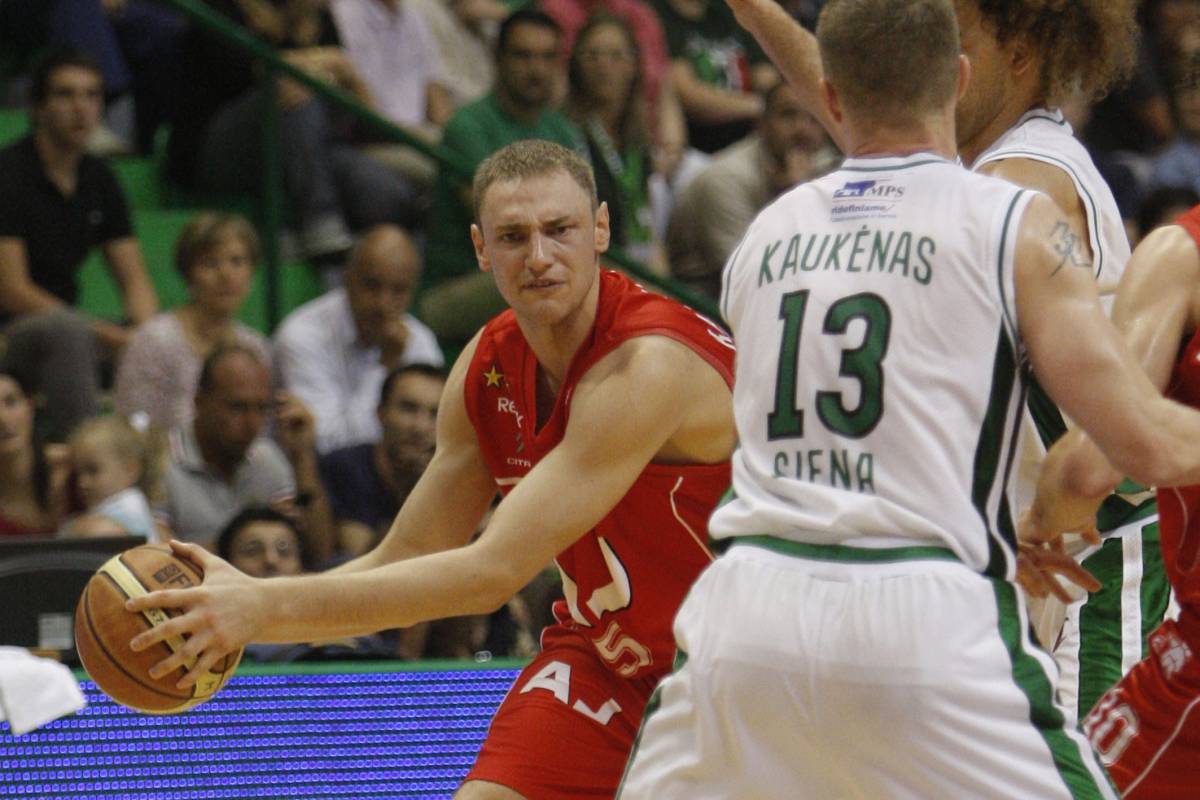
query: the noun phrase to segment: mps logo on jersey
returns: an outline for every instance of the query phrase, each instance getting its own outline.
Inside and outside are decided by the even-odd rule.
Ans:
[[[894,217],[893,208],[904,196],[905,187],[887,180],[859,180],[845,182],[841,188],[835,190],[832,196],[831,219],[836,220],[867,218],[885,218]]]

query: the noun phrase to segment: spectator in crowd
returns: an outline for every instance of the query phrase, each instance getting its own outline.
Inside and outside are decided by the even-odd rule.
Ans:
[[[673,274],[714,299],[719,294],[722,268],[756,214],[782,192],[800,182],[811,179],[835,165],[838,156],[818,122],[804,110],[794,90],[785,82],[779,81],[765,94],[765,112],[753,134],[721,151],[705,169],[680,193],[673,210],[667,238],[668,258]]]
[[[705,153],[714,153],[749,134],[763,110],[762,96],[758,92],[764,90],[778,79],[775,70],[752,37],[738,25],[728,7],[720,0],[653,0],[664,29],[671,61],[670,76],[686,117],[689,145]]]
[[[269,344],[261,334],[238,321],[235,316],[249,293],[259,252],[259,239],[252,225],[240,215],[205,211],[194,218],[181,232],[175,248],[175,266],[187,285],[189,298],[185,304],[159,315],[138,327],[121,359],[115,379],[115,411],[130,418],[142,413],[163,432],[189,421],[202,361],[220,345],[236,343],[255,352],[261,360],[269,362]]]
[[[347,55],[368,89],[374,110],[394,123],[431,142],[439,141],[442,128],[455,109],[450,94],[442,84],[441,58],[437,45],[423,17],[405,0],[333,0],[330,8]],[[399,172],[425,192],[431,187],[436,168],[434,162],[410,147],[390,141],[379,142],[369,133],[364,151]]]
[[[453,108],[457,109],[482,97],[492,88],[495,77],[493,46],[497,27],[511,11],[501,0],[406,0],[413,10],[423,18],[436,43],[442,64],[442,82],[449,94]]]
[[[438,174],[433,196],[420,313],[446,347],[461,348],[483,323],[506,307],[490,276],[478,271],[469,231],[473,216],[468,178],[487,156],[508,144],[523,139],[547,139],[583,152],[584,146],[577,128],[561,113],[552,107],[554,88],[564,82],[560,60],[561,35],[557,24],[543,12],[525,9],[514,12],[501,26],[497,44],[497,81],[491,94],[458,110],[445,128],[442,145],[458,159],[464,170],[461,176],[443,167]]]
[[[185,26],[181,14],[151,0],[3,0],[0,4],[0,46],[4,47],[6,56],[14,54],[19,68],[21,53],[32,53],[46,46],[70,48],[90,55],[101,70],[107,101],[106,115],[116,131],[99,125],[88,145],[93,154],[125,151],[136,144],[141,152],[150,152],[155,129],[169,118],[178,81],[173,54]]]
[[[69,470],[69,449],[64,445],[43,445],[36,437],[34,431],[34,404],[27,390],[14,375],[0,371],[0,536],[54,535],[68,511],[66,486]]]
[[[396,226],[386,225],[373,228],[356,248],[346,268],[345,284],[303,305],[286,317],[275,336],[276,362],[283,387],[303,401],[316,418],[318,450],[323,453],[345,446],[378,441],[381,432],[376,409],[384,380],[390,370],[409,363],[444,364],[444,358],[432,331],[407,312],[421,269],[419,253],[409,237]]]
[[[67,535],[84,536],[136,535],[155,542],[160,537],[153,518],[146,492],[156,477],[155,453],[148,437],[137,430],[120,415],[107,415],[86,421],[72,433],[69,443],[76,487],[84,506],[84,512],[70,521],[66,528]]]
[[[241,507],[253,504],[271,505],[285,511],[294,511],[303,521],[304,543],[316,563],[327,559],[332,553],[332,525],[326,497],[318,475],[313,417],[298,399],[285,393],[272,400],[269,369],[253,350],[237,345],[222,345],[204,360],[197,385],[194,420],[171,431],[163,503],[156,511],[160,519],[180,539],[211,547],[220,530]],[[263,435],[267,422],[273,416],[278,444]]]
[[[353,244],[349,229],[389,221],[410,221],[415,211],[412,187],[397,174],[349,144],[336,140],[327,107],[308,89],[293,80],[281,79],[273,90],[282,115],[280,153],[286,196],[298,225],[301,250],[311,259],[339,261]],[[184,40],[182,97],[170,147],[170,164],[175,179],[186,186],[215,191],[257,191],[261,183],[262,85],[257,81],[253,59],[223,42],[220,38],[196,26]],[[310,0],[206,0],[211,7],[279,49],[286,60],[311,75],[344,89],[370,105],[370,91],[342,48],[327,8]]]
[[[366,443],[338,449],[322,457],[320,467],[337,528],[339,552],[355,556],[361,555],[375,546],[386,532],[399,509],[430,461],[434,451],[436,415],[445,380],[443,369],[426,364],[414,363],[391,370],[383,384],[376,413],[383,437],[375,444]]]
[[[1188,187],[1200,191],[1200,54],[1196,59],[1181,67],[1174,80],[1171,91],[1171,102],[1177,124],[1177,135],[1165,150],[1155,159],[1151,183],[1153,187],[1169,186],[1174,187]]]
[[[276,510],[265,506],[250,506],[243,509],[226,524],[216,540],[216,552],[247,575],[261,578],[298,575],[306,571],[306,559],[303,538],[292,519]],[[374,634],[361,637],[350,637],[327,642],[299,644],[250,644],[245,650],[245,658],[259,662],[284,662],[341,659],[394,657],[393,649],[383,636]]]
[[[1182,214],[1200,203],[1200,194],[1195,189],[1184,187],[1161,187],[1148,193],[1139,206],[1134,224],[1135,229],[1130,237],[1131,243],[1135,245],[1155,228],[1172,223]]]
[[[653,166],[651,136],[646,119],[646,102],[642,86],[642,61],[637,43],[628,25],[618,17],[600,13],[590,18],[580,31],[569,60],[567,112],[584,136],[595,175],[599,199],[608,203],[612,244],[660,273],[667,272],[663,251],[655,239],[649,188]]]
[[[113,173],[104,162],[85,153],[89,137],[99,124],[103,103],[101,73],[93,60],[77,51],[51,51],[33,72],[31,90],[32,133],[0,151],[0,324],[7,323],[6,369],[19,376],[43,398],[47,437],[62,442],[77,423],[95,414],[98,404],[100,359],[117,354],[126,343],[131,332],[120,325],[84,316],[69,308],[77,300],[76,275],[90,248],[99,244],[122,294],[125,312],[131,324],[143,322],[157,311],[157,297],[145,271],[141,249],[133,233],[126,201]]]
[[[678,99],[671,84],[666,39],[656,12],[644,0],[541,0],[540,7],[559,24],[563,32],[564,56],[575,52],[580,32],[589,19],[598,14],[612,15],[624,22],[635,41],[640,61],[638,70],[647,111],[647,124],[658,153],[658,171],[671,176],[686,146],[686,125]]]

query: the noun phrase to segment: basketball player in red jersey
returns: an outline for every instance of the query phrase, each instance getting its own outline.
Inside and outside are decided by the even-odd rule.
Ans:
[[[421,620],[493,611],[553,560],[561,571],[565,599],[555,605],[559,623],[543,631],[541,654],[521,673],[499,711],[458,799],[611,797],[615,793],[648,697],[674,660],[673,617],[694,577],[709,563],[706,520],[729,482],[729,460],[735,441],[731,401],[733,345],[722,331],[689,309],[598,267],[609,240],[608,209],[597,203],[591,170],[576,154],[549,142],[522,141],[500,151],[482,165],[474,183],[477,223],[471,230],[481,270],[491,272],[511,309],[491,321],[466,348],[452,370],[439,410],[436,454],[379,548],[331,574],[254,580],[195,547],[176,546],[205,569],[205,583],[194,592],[149,594],[130,608],[170,607],[187,612],[134,641],[135,650],[184,632],[191,638],[153,671],[161,675],[185,665],[185,684],[239,643],[308,641],[411,625]],[[472,543],[469,538],[498,489],[505,494],[484,533]]]
[[[1200,785],[1200,485],[1157,489],[1162,553],[1167,573],[1180,612],[1177,620],[1166,620],[1148,638],[1148,655],[1099,700],[1082,725],[1123,797],[1162,800],[1194,798]],[[1118,289],[1112,317],[1153,381],[1171,398],[1200,409],[1200,206],[1196,206],[1171,224],[1152,233],[1135,250]],[[1105,491],[1120,480],[1086,438],[1076,431],[1051,450],[1039,484],[1037,501],[1023,524],[1046,532],[1078,529],[1089,522]]]

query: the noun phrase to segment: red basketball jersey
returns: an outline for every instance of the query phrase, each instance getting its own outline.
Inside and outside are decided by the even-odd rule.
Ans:
[[[717,465],[681,465],[649,464],[623,498],[600,523],[555,558],[563,583],[565,600],[555,604],[556,618],[590,638],[609,667],[623,677],[646,677],[670,670],[674,656],[673,618],[694,578],[713,559],[707,543],[707,519],[730,481],[728,462]],[[617,272],[601,270],[597,315],[592,331],[576,353],[550,413],[539,431],[536,427],[537,359],[522,335],[511,309],[486,324],[469,368],[465,392],[466,407],[486,461],[500,490],[507,493],[562,439],[569,419],[571,395],[579,381],[597,361],[631,338],[650,335],[668,337],[686,345],[707,361],[731,385],[735,350],[729,337],[710,321],[677,302],[649,292]]]
[[[1158,490],[1161,544],[1166,570],[1178,603],[1200,611],[1200,485]],[[1200,330],[1196,330],[1188,341],[1175,365],[1166,393],[1168,397],[1200,410]],[[1200,205],[1183,214],[1176,222],[1185,228],[1200,248]]]

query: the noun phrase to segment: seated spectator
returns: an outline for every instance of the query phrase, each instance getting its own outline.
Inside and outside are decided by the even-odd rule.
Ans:
[[[1171,224],[1182,214],[1200,202],[1200,193],[1191,188],[1166,187],[1153,190],[1143,199],[1136,216],[1136,229],[1131,237],[1131,245],[1134,245],[1154,229],[1163,225]]]
[[[763,110],[762,96],[758,94],[778,80],[778,75],[751,35],[739,26],[727,5],[721,0],[653,0],[664,30],[671,60],[670,77],[687,121],[687,137],[689,145],[705,153],[714,153],[749,134]]]
[[[71,308],[77,299],[76,278],[91,247],[99,245],[122,294],[126,316],[134,325],[150,318],[157,311],[157,297],[145,271],[141,249],[133,234],[128,207],[115,175],[103,161],[86,154],[86,146],[101,117],[103,89],[99,69],[89,57],[70,51],[51,51],[33,71],[31,91],[32,133],[0,151],[0,321],[7,343],[4,370],[19,376],[44,398],[45,406],[39,418],[49,439],[62,442],[78,423],[96,414],[98,406],[100,360],[115,356],[127,342],[131,332],[120,325],[82,315]]]
[[[298,225],[301,249],[308,258],[338,261],[353,244],[349,230],[382,222],[412,222],[415,208],[412,188],[397,174],[335,137],[327,107],[309,89],[287,78],[266,89],[257,81],[254,60],[202,27],[194,27],[185,38],[182,55],[184,75],[180,108],[172,133],[169,158],[173,177],[185,186],[212,191],[259,192],[262,179],[262,91],[271,91],[282,113],[280,152],[284,185],[291,212]],[[343,88],[370,106],[370,92],[340,46],[336,29],[324,4],[303,0],[206,0],[211,7],[281,50],[284,58],[307,73]]]
[[[714,299],[720,292],[721,272],[727,259],[759,211],[781,193],[799,182],[811,179],[834,166],[839,156],[816,121],[804,110],[792,87],[780,81],[765,96],[765,112],[754,134],[720,152],[678,196],[667,235],[668,260],[673,274]]]
[[[497,78],[494,90],[484,98],[458,110],[445,128],[442,145],[456,157],[464,171],[460,174],[446,168],[440,169],[433,193],[420,314],[446,347],[457,349],[467,342],[480,326],[506,306],[490,276],[479,271],[469,231],[474,216],[469,178],[485,158],[507,144],[524,139],[548,139],[583,152],[585,146],[576,127],[551,105],[555,88],[564,82],[559,57],[561,38],[557,23],[540,11],[518,10],[506,19],[500,29],[496,56]]]
[[[189,298],[184,305],[159,315],[138,327],[120,360],[115,383],[115,411],[129,418],[142,413],[156,426],[166,432],[190,419],[202,361],[219,345],[238,344],[255,352],[262,361],[269,361],[269,345],[264,336],[235,319],[250,290],[260,244],[254,228],[242,216],[206,211],[192,220],[181,233],[175,247],[175,266],[187,285]]]
[[[34,404],[27,391],[13,375],[0,372],[0,536],[18,536],[53,535],[68,512],[67,489],[69,470],[69,450],[63,445],[42,445],[34,435]]]
[[[334,0],[330,7],[346,54],[368,89],[374,110],[396,124],[432,142],[440,140],[442,128],[455,109],[448,91],[442,84],[441,55],[423,17],[405,0]],[[431,185],[436,168],[434,163],[412,149],[396,142],[370,145],[365,151],[425,187]]]
[[[269,507],[251,506],[242,510],[226,524],[216,540],[216,553],[247,575],[261,578],[298,575],[305,571],[304,544],[298,529],[289,517]],[[394,651],[380,634],[309,644],[284,644],[252,643],[246,647],[245,658],[260,662],[281,662],[362,658],[393,658]]]
[[[652,138],[646,120],[646,103],[641,81],[641,57],[632,33],[626,23],[614,16],[600,14],[590,18],[579,32],[575,48],[570,57],[568,71],[569,91],[567,103],[568,114],[584,134],[595,176],[599,199],[608,204],[612,244],[662,275],[666,273],[665,255],[655,238],[648,183],[654,168],[652,156]]]
[[[148,541],[157,541],[159,536],[144,489],[148,489],[155,476],[153,449],[143,435],[119,415],[110,415],[89,420],[78,427],[72,434],[69,442],[76,486],[85,509],[82,514],[70,520],[64,532],[69,536],[107,536],[130,535],[145,537]]]
[[[218,346],[204,361],[198,381],[193,420],[174,429],[169,436],[169,461],[166,469],[164,499],[155,514],[180,539],[212,547],[220,530],[244,505],[271,505],[282,510],[296,509],[304,524],[305,545],[315,561],[327,559],[332,553],[332,531],[327,501],[318,475],[313,418],[298,399],[283,392],[273,401],[268,368],[255,352],[239,345]],[[273,411],[277,443],[262,435]]]
[[[322,457],[320,467],[338,532],[339,552],[357,556],[373,548],[379,542],[433,455],[437,412],[445,380],[443,370],[430,365],[417,363],[399,367],[389,373],[382,387],[376,412],[383,436],[376,444],[362,444],[336,450]]]
[[[356,248],[346,268],[345,284],[299,307],[284,319],[275,337],[276,361],[283,388],[301,398],[316,418],[318,450],[323,453],[345,446],[378,441],[381,432],[376,411],[381,387],[389,371],[409,363],[444,364],[444,358],[432,331],[407,312],[420,271],[420,257],[410,238],[396,226],[380,226],[371,230]]]
[[[1200,56],[1182,70],[1173,83],[1171,91],[1171,102],[1177,124],[1177,135],[1167,148],[1155,159],[1151,187],[1187,187],[1200,191]]]
[[[511,12],[502,0],[404,0],[424,20],[437,46],[443,70],[440,81],[447,90],[453,108],[457,109],[480,98],[492,88],[495,76],[493,46],[497,27]]]

